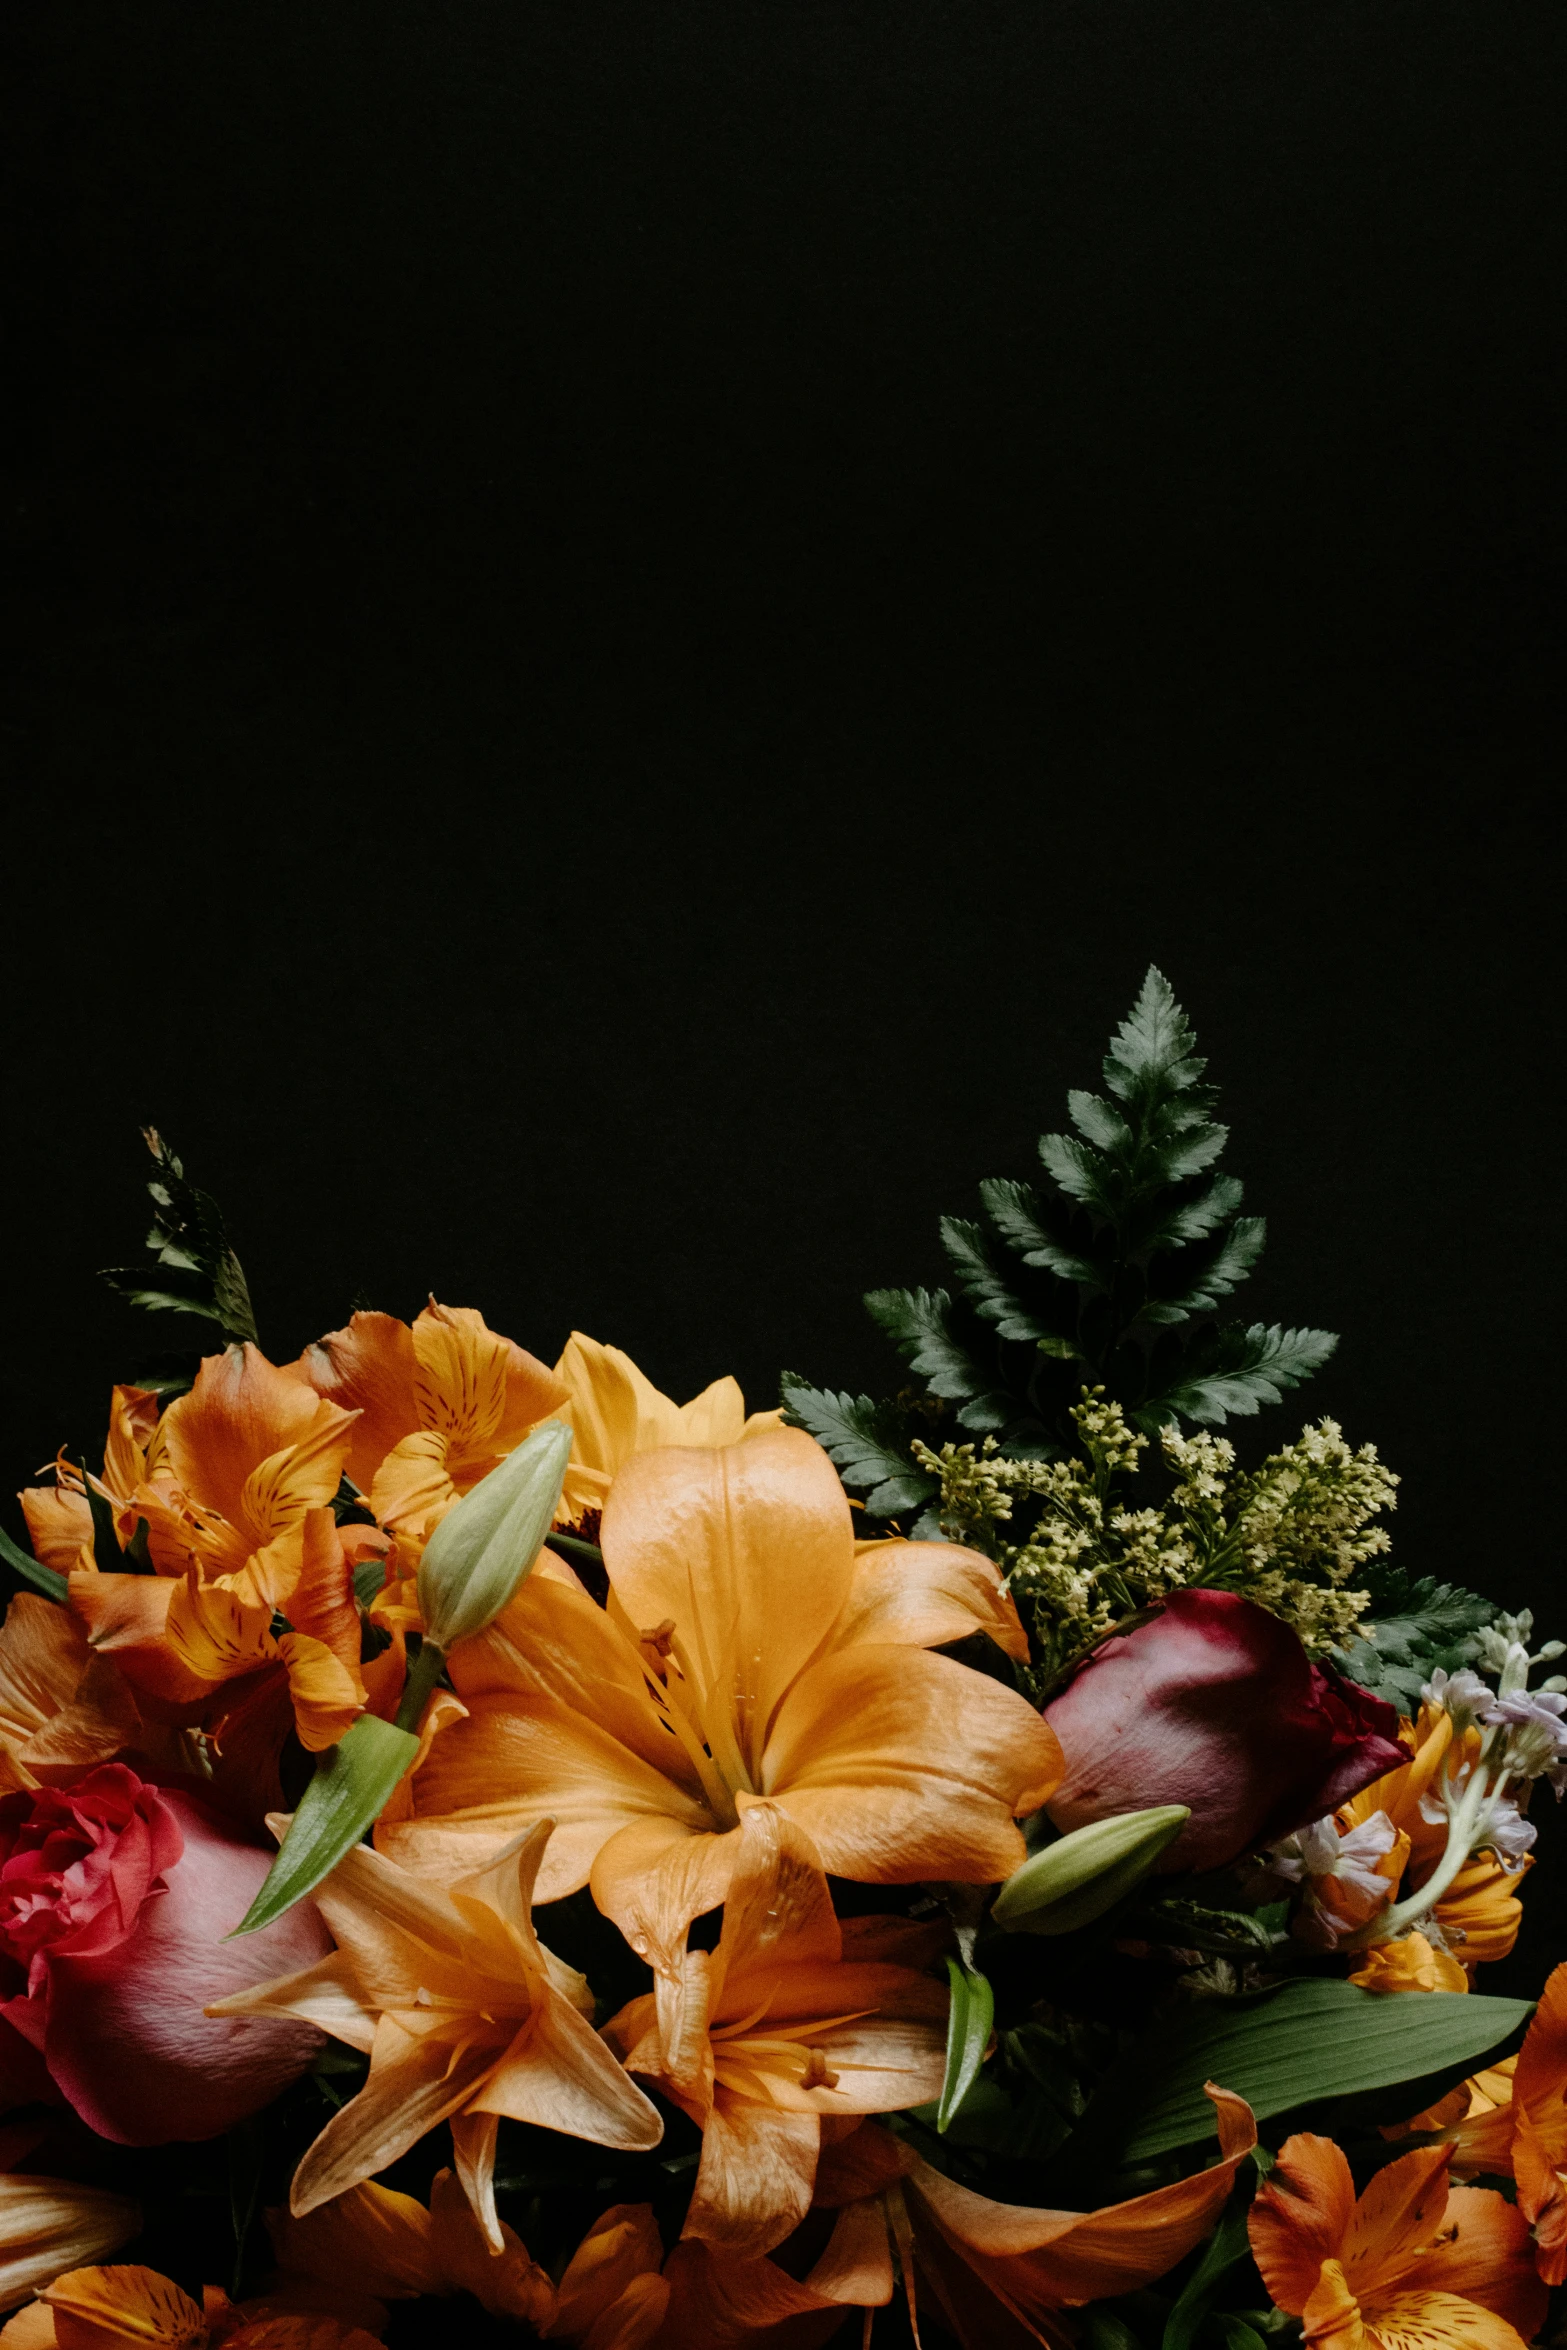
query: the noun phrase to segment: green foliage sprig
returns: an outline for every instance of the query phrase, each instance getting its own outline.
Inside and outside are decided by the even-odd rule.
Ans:
[[[141,1130],[156,1167],[147,1187],[156,1211],[145,1244],[153,1259],[152,1266],[105,1268],[100,1277],[135,1306],[153,1312],[192,1315],[217,1323],[230,1343],[257,1342],[258,1334],[245,1274],[229,1240],[217,1202],[187,1181],[181,1161],[155,1127]],[[157,1394],[178,1394],[191,1383],[183,1361],[176,1368],[149,1370],[139,1383]]]
[[[1241,1215],[1242,1182],[1218,1169],[1229,1133],[1211,1117],[1216,1098],[1191,1027],[1163,974],[1151,966],[1135,1006],[1115,1034],[1103,1063],[1104,1094],[1073,1090],[1067,1100],[1074,1132],[1042,1136],[1043,1187],[996,1177],[980,1184],[981,1218],[943,1217],[940,1231],[956,1288],[871,1290],[865,1305],[903,1355],[925,1395],[977,1436],[992,1436],[1008,1459],[1054,1460],[1073,1444],[1072,1404],[1085,1385],[1100,1387],[1145,1435],[1186,1420],[1201,1427],[1252,1414],[1318,1370],[1338,1341],[1325,1330],[1222,1321],[1219,1309],[1253,1270],[1266,1240],[1264,1219]],[[933,1501],[935,1474],[910,1468],[913,1436],[929,1434],[904,1404],[818,1389],[794,1373],[783,1377],[786,1416],[816,1435],[872,1515],[895,1516]]]

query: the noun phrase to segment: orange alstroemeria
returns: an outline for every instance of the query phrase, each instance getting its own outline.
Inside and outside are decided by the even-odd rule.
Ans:
[[[247,1344],[203,1361],[191,1392],[170,1404],[147,1447],[145,1475],[121,1510],[120,1520],[145,1519],[155,1574],[103,1573],[79,1565],[70,1576],[70,1602],[95,1651],[112,1659],[135,1690],[179,1719],[196,1720],[222,1685],[280,1663],[287,1674],[301,1742],[316,1752],[335,1742],[367,1702],[359,1665],[360,1631],[348,1561],[331,1512],[353,1428],[352,1416],[312,1393]],[[274,1639],[276,1613],[285,1615],[290,1629]]]
[[[432,1300],[411,1327],[382,1312],[357,1312],[346,1329],[330,1333],[305,1350],[288,1374],[334,1404],[358,1414],[347,1458],[348,1475],[368,1498],[376,1518],[397,1536],[399,1571],[411,1578],[429,1534],[444,1515],[525,1438],[540,1420],[558,1415],[568,1389],[543,1363],[488,1326],[476,1309],[443,1307]]]
[[[1357,2201],[1348,2162],[1334,2141],[1303,2133],[1287,2140],[1252,2206],[1248,2227],[1253,2255],[1276,2306],[1302,2320],[1305,2343],[1335,2350],[1520,2350],[1544,2319],[1547,2296],[1529,2258],[1527,2220],[1498,2193],[1449,2185],[1447,2148],[1440,2144],[1403,2156],[1375,2174]]]
[[[1452,2168],[1462,2176],[1514,2177],[1520,2209],[1535,2228],[1536,2263],[1543,2281],[1552,2286],[1567,2282],[1567,1963],[1554,1969],[1532,2018],[1519,2055],[1477,2075],[1432,2110],[1414,2117],[1405,2127],[1413,2131],[1444,2130]]]
[[[574,1444],[562,1491],[559,1522],[570,1525],[601,1509],[615,1476],[635,1454],[665,1447],[726,1447],[782,1422],[778,1409],[747,1415],[741,1387],[733,1377],[719,1378],[683,1406],[658,1390],[627,1354],[574,1331],[554,1369],[568,1394],[559,1416],[573,1428]]]
[[[290,2209],[299,2217],[383,2169],[440,2122],[449,2120],[461,2184],[496,2252],[504,2243],[494,2201],[493,2170],[498,2121],[502,2115],[621,2149],[645,2150],[660,2141],[662,2121],[592,2028],[593,1999],[583,1979],[539,1944],[530,1918],[534,1884],[549,1832],[547,1822],[504,1850],[485,1868],[443,1888],[415,1878],[364,1845],[351,1850],[314,1897],[339,1948],[318,1965],[215,2003],[211,2015],[274,2014],[307,2021],[370,2055],[369,2078],[308,2149],[294,2174]]]
[[[141,2231],[141,2208],[132,2200],[73,2182],[20,2172],[0,2173],[0,2311],[16,2308],[68,2268],[111,2253]]]
[[[45,1776],[109,1760],[129,1746],[156,1744],[157,1733],[145,1730],[134,1695],[110,1659],[93,1656],[84,1628],[69,1611],[35,1594],[19,1593],[11,1600],[0,1635],[0,1793],[39,1787]]]
[[[533,1575],[498,1621],[453,1654],[451,1675],[469,1715],[437,1738],[412,1783],[412,1817],[380,1828],[381,1846],[421,1873],[452,1875],[544,1816],[561,1823],[540,1879],[540,1899],[559,1899],[590,1879],[597,1903],[662,1974],[679,1975],[689,1920],[723,1900],[748,1805],[771,1801],[806,1831],[828,1871],[867,1882],[998,1881],[1025,1857],[1015,1817],[1038,1808],[1061,1777],[1059,1742],[1022,1696],[926,1647],[983,1628],[1016,1655],[1024,1639],[992,1563],[955,1545],[895,1543],[856,1549],[850,1510],[828,1457],[804,1432],[778,1427],[724,1450],[669,1449],[637,1456],[621,1471],[605,1508],[600,1538],[611,1590],[607,1611],[567,1584]]]
[[[740,2257],[766,2254],[798,2225],[810,2207],[824,2120],[903,2109],[937,2095],[944,2075],[948,1988],[906,1965],[858,1955],[901,1921],[864,1920],[846,1932],[834,1913],[825,1875],[805,1834],[776,1807],[758,1802],[744,1811],[717,1951],[685,1953],[681,1981],[631,2002],[604,2030],[630,2070],[650,2076],[702,2127],[704,2148],[685,2231]]]
[[[220,2288],[207,2286],[199,2305],[172,2280],[148,2267],[130,2265],[77,2268],[55,2277],[38,2298],[0,2329],[0,2350],[107,2350],[120,2342],[140,2350],[377,2350],[376,2336],[347,2321],[324,2314],[273,2313],[264,2303],[234,2305]]]
[[[95,1565],[93,1520],[80,1468],[62,1453],[55,1464],[55,1485],[27,1489],[20,1497],[34,1554],[41,1562],[66,1575],[78,1566],[89,1570]],[[91,1488],[114,1508],[122,1543],[135,1533],[134,1512],[127,1509],[146,1477],[146,1457],[157,1423],[158,1404],[155,1395],[130,1385],[113,1387],[102,1475],[87,1478]]]
[[[376,2183],[361,2184],[297,2220],[279,2212],[267,2215],[281,2275],[266,2297],[272,2309],[329,2307],[340,2301],[347,2281],[373,2314],[381,2302],[470,2292],[491,2315],[526,2323],[538,2339],[576,2345],[591,2339],[593,2350],[641,2350],[661,2325],[670,2292],[661,2275],[663,2248],[650,2205],[615,2205],[600,2215],[555,2285],[510,2227],[501,2224],[502,2249],[494,2252],[453,2173],[442,2170],[432,2184],[429,2207]]]
[[[1360,1988],[1380,1993],[1433,1992],[1468,1992],[1469,1978],[1455,1957],[1444,1947],[1432,1943],[1425,1934],[1417,1930],[1387,1942],[1371,1946],[1347,1979]]]
[[[1236,2171],[1257,2141],[1248,2105],[1212,2085],[1222,2158],[1211,2168],[1118,2205],[1086,2214],[1002,2204],[958,2185],[923,2162],[908,2144],[870,2122],[822,2151],[815,2206],[838,2214],[830,2241],[805,2279],[797,2282],[773,2261],[736,2262],[706,2245],[683,2241],[665,2265],[673,2290],[667,2339],[722,2350],[748,2342],[763,2326],[820,2313],[826,2336],[847,2304],[872,2309],[889,2303],[900,2278],[913,2313],[932,2301],[965,2350],[1021,2350],[1028,2344],[1065,2345],[1071,2338],[1061,2314],[1096,2300],[1134,2291],[1166,2273],[1212,2232],[1231,2193]]]

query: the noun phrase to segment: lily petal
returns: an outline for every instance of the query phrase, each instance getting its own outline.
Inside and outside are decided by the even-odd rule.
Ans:
[[[958,1544],[891,1540],[857,1545],[854,1577],[845,1611],[834,1633],[835,1645],[866,1643],[936,1647],[984,1631],[1009,1655],[1026,1663],[1029,1653],[1028,1640],[1013,1601],[992,1561]]]
[[[505,2116],[590,2141],[630,2151],[646,2151],[660,2142],[664,2126],[652,2102],[636,2087],[599,2035],[571,2003],[548,1986],[543,1986],[527,2026],[470,2101],[470,2112]]]
[[[787,2112],[717,2090],[704,2133],[696,2185],[684,2232],[735,2257],[758,2258],[782,2242],[804,2218],[810,2204],[820,2145],[821,2123],[816,2113]]]

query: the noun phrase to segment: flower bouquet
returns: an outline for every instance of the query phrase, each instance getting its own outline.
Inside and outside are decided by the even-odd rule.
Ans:
[[[1248,1467],[1221,1428],[1278,1402],[1331,1352],[1330,1334],[1225,1319],[1260,1250],[1184,1014],[1153,971],[1089,1091],[1041,1146],[1044,1182],[987,1181],[979,1221],[943,1220],[952,1288],[872,1291],[866,1303],[907,1364],[882,1400],[782,1377],[781,1408],[749,1413],[732,1378],[677,1405],[619,1350],[576,1333],[551,1369],[465,1306],[355,1315],[286,1363],[268,1359],[222,1218],[155,1132],[149,1263],[108,1277],[145,1309],[205,1320],[206,1352],[147,1360],[113,1394],[100,1464],[67,1450],[22,1498],[31,1549],[4,1542],[16,1588],[0,1636],[0,2267],[7,2349],[342,2350],[478,2334],[614,2350],[855,2341],[1257,2350],[1278,2334],[1349,2350],[1510,2349],[1539,2335],[1567,2268],[1567,1967],[1534,2008],[1478,1987],[1517,1935],[1536,1781],[1567,1773],[1567,1697],[1525,1615],[1390,1563],[1394,1477],[1327,1418]]]

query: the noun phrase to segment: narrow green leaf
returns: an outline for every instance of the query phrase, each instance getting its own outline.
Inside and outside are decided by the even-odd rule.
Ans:
[[[359,1716],[338,1744],[321,1755],[268,1875],[236,1934],[251,1933],[274,1922],[324,1879],[376,1819],[418,1753],[418,1737],[370,1714]]]
[[[1215,2123],[1203,2084],[1210,2079],[1247,2100],[1260,2120],[1318,2100],[1370,2091],[1476,2061],[1518,2029],[1531,2013],[1531,2003],[1481,1994],[1431,1993],[1408,1998],[1380,1996],[1339,1980],[1309,1979],[1203,2006],[1171,2020],[1120,2058],[1101,2084],[1088,2127],[1108,2132],[1122,2164],[1134,2165],[1211,2136]]]
[[[52,1601],[63,1603],[68,1599],[68,1582],[66,1576],[22,1549],[0,1528],[0,1562],[30,1583]]]
[[[1210,2321],[1219,2333],[1224,2344],[1224,2350],[1268,2350],[1264,2338],[1241,2316],[1233,2312],[1215,2311],[1210,2314]]]
[[[936,2129],[944,2135],[957,2108],[961,2105],[978,2076],[991,2035],[994,2015],[993,1991],[986,1976],[963,1967],[955,1958],[947,1961],[951,1993],[945,2074],[937,2109]]]

